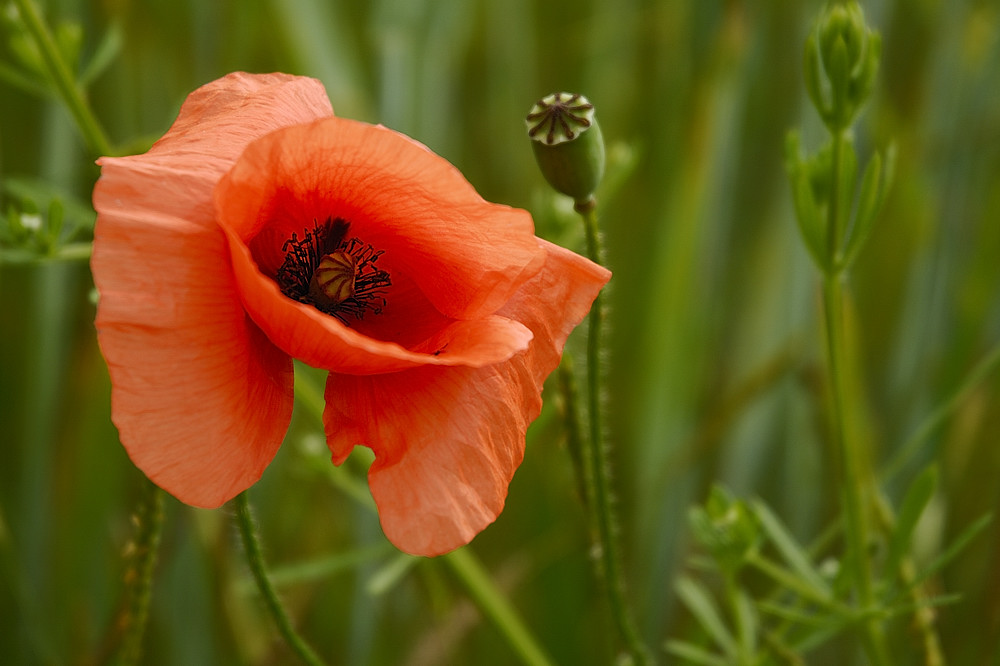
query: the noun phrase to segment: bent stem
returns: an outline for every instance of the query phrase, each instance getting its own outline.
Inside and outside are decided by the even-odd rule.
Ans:
[[[134,582],[134,586],[130,592],[127,613],[123,619],[124,633],[119,654],[119,663],[123,666],[131,666],[140,662],[142,650],[142,640],[147,622],[151,595],[153,574],[164,523],[164,491],[147,480],[147,496],[140,507],[135,519],[138,527],[138,533],[134,542],[136,565],[125,575]]]
[[[113,151],[110,142],[90,108],[39,11],[32,0],[13,0],[44,61],[46,67],[59,95],[73,117],[91,152],[97,155],[111,155]]]
[[[323,666],[323,662],[306,642],[295,630],[275,590],[267,572],[256,527],[251,512],[247,490],[236,496],[236,515],[248,563],[257,586],[268,610],[277,628],[287,644],[304,664],[311,666]]]
[[[847,391],[848,361],[843,318],[844,304],[843,288],[844,284],[843,268],[840,263],[841,214],[838,210],[842,187],[853,187],[852,183],[841,182],[841,162],[843,158],[844,132],[833,135],[832,184],[828,214],[828,269],[823,278],[823,301],[831,399],[832,403],[831,434],[840,469],[840,488],[847,546],[847,559],[854,574],[859,602],[865,617],[863,624],[863,644],[869,660],[875,666],[888,664],[883,629],[880,618],[874,613],[875,603],[872,568],[867,553],[869,534],[868,510],[872,503],[867,487],[870,477],[860,443],[850,426],[855,417]]]
[[[612,502],[609,464],[603,435],[602,414],[602,381],[601,356],[603,327],[605,315],[600,292],[593,303],[589,318],[587,350],[587,373],[589,437],[584,438],[585,451],[584,464],[587,472],[585,485],[594,535],[597,541],[599,575],[603,578],[610,608],[621,640],[635,664],[649,664],[653,660],[641,640],[625,600],[625,583],[616,535],[618,526]],[[575,202],[574,208],[583,218],[589,259],[602,265],[603,253],[597,220],[596,201],[592,196],[585,200]]]

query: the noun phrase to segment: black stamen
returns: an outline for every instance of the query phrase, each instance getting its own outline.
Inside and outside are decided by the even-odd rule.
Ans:
[[[303,238],[299,239],[295,233],[281,246],[286,255],[276,274],[276,280],[283,294],[297,301],[311,305],[349,325],[346,314],[360,320],[368,310],[377,316],[388,303],[385,298],[391,282],[389,273],[378,268],[376,263],[383,253],[357,238],[345,239],[351,224],[341,218],[329,218],[323,223],[315,223],[313,230],[304,230]],[[310,283],[323,257],[338,251],[347,253],[355,259],[357,268],[353,295],[338,303],[331,305],[322,305],[314,301],[310,293]]]

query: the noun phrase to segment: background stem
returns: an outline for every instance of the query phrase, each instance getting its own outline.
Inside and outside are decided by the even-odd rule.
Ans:
[[[855,416],[847,386],[847,378],[850,372],[844,327],[843,275],[840,269],[839,253],[842,234],[838,205],[841,200],[841,189],[855,184],[841,182],[840,175],[845,137],[842,131],[833,136],[830,201],[827,220],[828,268],[823,280],[823,300],[829,383],[832,410],[831,437],[838,460],[840,475],[840,489],[847,549],[846,559],[853,571],[860,607],[867,613],[875,608],[872,570],[867,551],[870,536],[868,516],[872,498],[867,488],[871,478],[864,452],[852,426]],[[881,620],[876,615],[868,615],[863,624],[864,647],[870,663],[876,666],[888,663]]]
[[[149,481],[144,480],[147,490],[147,495],[140,507],[136,518],[138,525],[138,533],[135,540],[135,552],[136,564],[129,572],[129,577],[134,577],[134,586],[129,594],[130,599],[125,620],[125,631],[119,655],[119,665],[128,666],[140,663],[142,652],[142,642],[148,618],[153,576],[164,520],[164,492]]]
[[[113,151],[110,142],[90,108],[71,71],[63,58],[53,37],[35,4],[30,0],[13,0],[44,61],[46,67],[58,94],[70,112],[91,153],[98,156],[111,155]]]

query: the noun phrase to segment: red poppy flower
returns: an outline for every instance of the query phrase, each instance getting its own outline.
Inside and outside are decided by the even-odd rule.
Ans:
[[[510,479],[522,458],[526,428],[540,411],[542,382],[557,365],[566,338],[611,275],[586,259],[535,237],[529,213],[483,201],[456,169],[417,142],[385,128],[334,117],[322,85],[308,78],[236,73],[202,87],[188,98],[172,128],[145,155],[101,159],[102,175],[93,194],[98,216],[91,269],[100,295],[96,325],[112,381],[112,416],[131,459],[156,483],[189,505],[217,507],[256,482],[288,431],[293,399],[292,357],[328,371],[324,424],[334,463],[340,464],[359,443],[376,452],[368,477],[386,536],[405,552],[434,556],[467,543],[501,512]]]

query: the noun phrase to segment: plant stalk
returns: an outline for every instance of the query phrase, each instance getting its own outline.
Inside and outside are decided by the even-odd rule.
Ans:
[[[610,468],[603,436],[603,376],[601,358],[605,314],[602,297],[599,292],[593,303],[588,320],[587,365],[588,417],[589,437],[584,438],[585,449],[584,462],[587,473],[586,483],[592,526],[596,540],[599,574],[603,578],[610,608],[620,638],[634,664],[650,664],[653,658],[641,640],[625,599],[625,581],[617,539],[618,523],[614,511],[610,481]],[[602,265],[603,251],[597,220],[595,198],[575,202],[574,208],[581,215],[584,225],[588,256],[594,262]]]
[[[881,666],[889,663],[881,620],[873,613],[875,602],[872,568],[867,553],[870,532],[868,515],[871,499],[868,489],[870,478],[863,451],[852,427],[855,417],[847,386],[849,370],[844,321],[843,269],[839,257],[841,240],[844,230],[840,228],[839,204],[843,187],[853,187],[853,183],[842,183],[840,177],[845,137],[842,131],[834,135],[831,173],[832,183],[828,213],[828,270],[823,279],[823,302],[831,400],[832,404],[831,437],[839,463],[841,500],[847,546],[847,559],[854,574],[859,603],[865,616],[863,623],[864,649],[872,666]]]
[[[83,94],[34,2],[30,0],[13,0],[16,6],[41,55],[58,94],[70,112],[90,151],[97,156],[111,155],[113,150],[107,137],[86,101]]]
[[[277,628],[287,644],[303,663],[309,666],[323,666],[323,662],[293,627],[288,615],[275,590],[269,576],[264,562],[257,529],[252,517],[247,490],[236,496],[236,516],[249,566],[260,593]]]
[[[146,481],[147,495],[142,504],[136,517],[138,532],[134,542],[136,563],[127,574],[133,585],[130,591],[127,613],[123,619],[124,633],[119,653],[119,663],[123,666],[130,666],[140,663],[142,652],[142,642],[148,618],[152,587],[153,575],[164,524],[164,491],[150,482]]]

